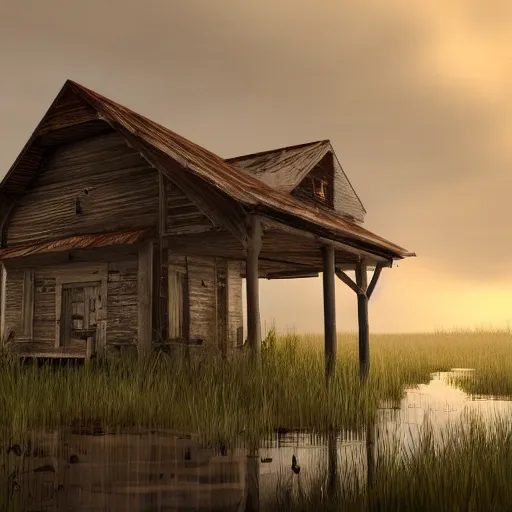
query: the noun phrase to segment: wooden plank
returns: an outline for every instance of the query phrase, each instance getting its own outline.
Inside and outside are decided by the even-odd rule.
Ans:
[[[30,340],[33,338],[34,301],[34,271],[25,271],[24,274],[22,308],[22,327],[23,337]]]
[[[94,336],[88,336],[86,342],[86,351],[85,360],[86,364],[89,364],[94,354],[95,350],[95,345],[94,340],[95,340]]]
[[[259,294],[259,280],[258,259],[262,246],[262,232],[260,219],[254,215],[249,218],[247,250],[246,269],[247,303],[247,314],[248,340],[249,348],[253,357],[259,359],[261,352],[261,328],[260,317]]]
[[[320,273],[316,272],[309,272],[287,271],[283,271],[281,272],[271,272],[266,275],[266,279],[270,280],[275,279],[288,279],[309,278],[318,277]]]
[[[365,261],[362,261],[357,264],[356,271],[356,278],[357,284],[361,291],[357,296],[358,306],[359,341],[359,355],[360,377],[363,380],[367,378],[369,371],[370,364],[369,343],[368,303],[368,297],[366,293],[368,287],[367,284],[367,267]]]
[[[157,340],[160,340],[162,329],[162,317],[160,309],[161,305],[160,297],[161,287],[162,248],[161,239],[159,238],[154,242],[153,259],[153,284],[152,291],[153,295],[152,299],[153,303],[152,307],[153,321],[153,329]]]
[[[226,260],[221,259],[217,260],[216,287],[216,311],[217,343],[223,355],[226,356],[228,352],[229,343],[228,328],[228,319],[229,315],[228,310],[228,295],[227,276],[228,272]]]
[[[227,260],[227,283],[226,281],[227,294],[226,298],[228,306],[228,325],[227,329],[230,343],[232,347],[238,346],[243,344],[243,304],[242,300],[243,286],[241,275],[241,263]]]
[[[366,294],[369,300],[370,299],[373,292],[380,277],[383,267],[384,266],[378,265],[377,265],[374,272],[371,280],[366,293]]]
[[[323,278],[324,323],[325,355],[325,363],[326,377],[329,379],[334,373],[337,351],[336,324],[335,295],[335,272],[335,251],[333,245],[323,247],[323,261],[324,265]]]
[[[139,246],[138,271],[138,343],[139,355],[144,358],[151,354],[152,344],[152,330],[153,278],[153,241],[147,241]]]
[[[346,275],[344,271],[339,270],[335,272],[336,276],[345,284],[351,288],[355,293],[362,293],[362,291],[359,287],[350,277]]]
[[[2,345],[6,339],[7,334],[6,331],[6,306],[7,284],[7,275],[6,270],[4,265],[0,261],[0,345]]]
[[[158,225],[159,237],[162,238],[164,234],[167,230],[167,185],[165,176],[159,170],[159,220]]]
[[[55,348],[59,348],[61,345],[61,330],[62,308],[62,295],[63,291],[62,287],[62,283],[56,282],[55,289],[55,317],[56,321],[55,332]]]

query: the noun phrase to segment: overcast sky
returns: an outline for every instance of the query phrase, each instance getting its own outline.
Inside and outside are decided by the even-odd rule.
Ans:
[[[370,303],[370,324],[372,331],[393,332],[488,325],[502,326],[512,319],[512,165],[512,3],[508,0],[393,1],[277,0],[242,1],[238,0],[81,1],[63,0],[0,0],[0,179],[5,174],[67,77],[72,79],[164,125],[225,158],[320,139],[330,139],[341,163],[368,212],[365,227],[419,255],[384,271]],[[262,320],[285,329],[319,331],[323,328],[321,279],[261,282]],[[342,282],[336,284],[338,330],[354,330],[357,324],[356,297]]]

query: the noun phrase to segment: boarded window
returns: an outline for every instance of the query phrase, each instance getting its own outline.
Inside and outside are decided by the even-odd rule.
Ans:
[[[169,292],[168,297],[168,303],[169,339],[186,338],[187,334],[187,285],[186,272],[181,269],[177,269],[169,266],[168,273]]]
[[[30,271],[24,271],[23,288],[22,313],[22,337],[32,339],[34,310],[34,272]]]

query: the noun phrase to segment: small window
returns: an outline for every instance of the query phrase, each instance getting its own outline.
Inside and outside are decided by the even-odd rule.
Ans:
[[[327,182],[324,180],[316,178],[312,179],[313,188],[313,192],[315,197],[323,201],[327,201]]]
[[[186,288],[187,284],[186,271],[169,267],[168,274],[168,284],[169,288],[168,303],[168,320],[169,324],[168,335],[169,339],[177,339],[186,337],[186,323],[187,319]]]

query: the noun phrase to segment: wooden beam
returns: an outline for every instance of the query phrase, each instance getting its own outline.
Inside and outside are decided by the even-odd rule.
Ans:
[[[366,293],[366,294],[369,300],[375,288],[381,274],[383,267],[384,266],[378,265],[377,265],[374,272]]]
[[[160,298],[161,297],[162,279],[163,249],[161,236],[155,242],[153,253],[153,272],[152,299],[153,303],[152,308],[152,313],[153,317],[152,322],[152,329],[156,334],[156,338],[160,341],[162,334],[162,319],[163,317],[161,309],[162,304]]]
[[[335,264],[335,252],[333,246],[326,246],[322,248],[323,254],[323,289],[324,311],[325,360],[326,377],[328,378],[333,374],[335,366],[337,348],[336,329],[335,306],[335,282],[334,278]]]
[[[261,331],[259,301],[259,280],[258,259],[262,246],[262,236],[261,223],[258,217],[252,215],[249,219],[246,267],[247,307],[248,344],[251,354],[254,358],[259,359],[261,352]]]
[[[152,346],[152,321],[153,317],[152,313],[153,295],[153,241],[149,240],[140,245],[138,259],[138,345],[139,355],[144,358],[150,355]]]
[[[366,251],[339,241],[333,240],[318,236],[313,233],[286,225],[276,220],[265,217],[262,217],[262,222],[264,226],[295,234],[315,241],[323,246],[330,245],[339,250],[350,254],[360,259],[364,258],[368,261],[373,262],[380,263],[384,266],[389,267],[392,265],[392,260],[384,256]]]
[[[158,171],[159,181],[159,220],[158,224],[159,228],[159,234],[160,238],[162,238],[167,229],[167,192],[166,181],[165,177],[161,171]]]
[[[356,294],[362,293],[362,291],[359,287],[350,277],[346,275],[344,271],[338,270],[335,273],[338,278],[344,283],[352,289]]]
[[[5,267],[1,261],[0,264],[0,347],[6,340],[7,335],[6,330],[6,317],[5,319],[6,311],[6,303],[7,281],[7,275]]]
[[[304,271],[303,272],[297,271],[283,271],[281,272],[272,272],[267,274],[266,279],[270,280],[275,279],[288,279],[309,278],[318,277],[320,273],[316,272],[312,272]]]
[[[357,294],[358,310],[359,338],[359,356],[360,378],[363,380],[367,378],[370,364],[369,343],[368,303],[367,288],[367,269],[366,262],[362,261],[357,264],[356,271],[356,282],[361,291],[361,292]]]

